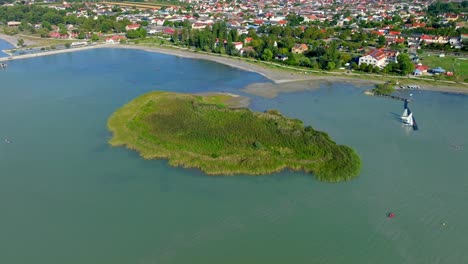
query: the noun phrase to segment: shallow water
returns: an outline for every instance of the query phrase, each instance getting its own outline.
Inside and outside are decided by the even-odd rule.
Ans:
[[[4,50],[14,48],[11,44],[1,39],[0,40],[0,57],[6,57],[9,56],[5,53],[1,51]]]
[[[0,71],[0,210],[0,263],[78,263],[121,264],[136,263],[288,263],[468,263],[466,249],[468,224],[466,211],[468,158],[468,96],[429,92],[413,92],[414,102],[410,105],[421,129],[415,132],[401,125],[396,118],[404,110],[401,102],[362,95],[363,89],[338,83],[313,91],[282,94],[273,100],[253,97],[252,108],[259,111],[274,108],[328,133],[339,143],[353,146],[363,159],[363,170],[359,178],[346,183],[328,184],[315,181],[311,175],[286,171],[270,176],[209,177],[196,170],[169,167],[164,160],[145,161],[132,151],[108,146],[109,133],[106,128],[106,120],[113,111],[140,94],[157,89],[184,92],[222,91],[235,93],[249,83],[266,81],[262,76],[206,61],[187,59],[135,50],[99,49],[10,62],[8,70]],[[385,217],[390,210],[397,215],[392,220]],[[10,144],[3,143],[4,138],[11,140]]]

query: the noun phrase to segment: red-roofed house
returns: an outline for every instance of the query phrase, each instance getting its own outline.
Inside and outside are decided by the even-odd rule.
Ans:
[[[292,49],[292,53],[301,54],[308,50],[308,48],[306,44],[295,44],[293,48]]]
[[[428,44],[431,43],[445,44],[449,42],[449,41],[448,37],[440,36],[422,35],[420,40],[421,42],[423,41]]]
[[[233,42],[234,47],[238,50],[241,50],[243,47],[243,43],[241,42]]]
[[[127,32],[129,30],[135,30],[141,27],[140,26],[140,25],[135,23],[133,24],[127,25],[126,28]]]
[[[397,57],[400,53],[398,51],[382,49],[373,49],[368,52],[363,56],[359,58],[359,65],[366,64],[375,66],[380,68],[384,68],[388,63],[393,62],[397,62]]]
[[[416,69],[417,69],[424,73],[427,73],[428,69],[429,71],[429,66],[424,65],[420,64],[418,65],[417,65]]]
[[[106,44],[116,44],[120,43],[121,40],[125,40],[126,39],[125,36],[122,36],[116,35],[114,36],[113,36],[106,38]]]
[[[176,31],[175,29],[170,28],[166,28],[162,30],[163,34],[169,35],[173,35]]]
[[[263,20],[257,19],[258,20],[254,20],[254,24],[259,25],[263,25]]]
[[[50,32],[49,35],[50,39],[51,38],[67,39],[68,38],[68,34],[64,34],[62,35],[58,32]]]

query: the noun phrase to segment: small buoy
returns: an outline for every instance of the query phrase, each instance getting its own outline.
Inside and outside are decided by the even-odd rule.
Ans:
[[[446,223],[444,222],[441,224],[444,226],[446,226]]]
[[[396,215],[393,213],[388,213],[387,216],[388,218],[392,218]]]

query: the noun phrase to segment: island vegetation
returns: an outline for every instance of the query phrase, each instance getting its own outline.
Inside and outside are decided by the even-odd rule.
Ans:
[[[338,145],[325,133],[304,125],[301,120],[285,118],[278,111],[254,112],[246,108],[236,108],[237,96],[225,94],[195,95],[156,91],[138,97],[116,111],[108,120],[108,127],[113,134],[110,144],[114,146],[124,146],[138,151],[143,158],[148,159],[166,158],[170,165],[191,168],[198,168],[209,175],[222,175],[243,174],[256,175],[273,173],[285,169],[300,170],[313,173],[318,180],[329,182],[336,182],[348,180],[358,175],[361,165],[360,159],[354,150],[346,146]]]
[[[372,89],[372,93],[376,95],[390,95],[395,91],[395,87],[396,83],[391,81],[390,81],[383,84],[377,84],[376,83],[375,88]]]

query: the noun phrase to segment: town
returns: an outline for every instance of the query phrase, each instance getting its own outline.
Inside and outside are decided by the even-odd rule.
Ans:
[[[17,48],[10,55],[21,54],[34,47],[24,45],[24,39],[31,37],[57,41],[45,49],[62,47],[69,48],[86,45],[92,42],[104,42],[108,44],[128,44],[168,46],[191,49],[195,51],[242,57],[309,70],[363,73],[391,76],[409,76],[464,83],[468,81],[468,55],[467,51],[468,37],[468,1],[373,1],[367,0],[275,1],[222,1],[186,0],[178,2],[61,2],[47,1],[11,2],[3,0],[3,4],[0,8],[0,22],[5,34],[18,36]]]

